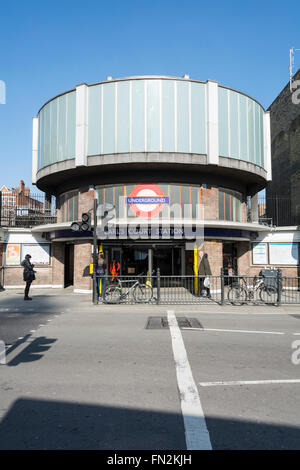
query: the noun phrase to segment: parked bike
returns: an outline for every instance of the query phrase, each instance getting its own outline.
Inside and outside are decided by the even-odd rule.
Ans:
[[[238,282],[234,282],[229,289],[228,294],[228,300],[234,305],[242,305],[250,301],[255,301],[255,294],[258,293],[259,297],[262,302],[267,304],[276,302],[276,297],[277,291],[276,287],[266,283],[264,279],[259,277],[255,276],[253,280],[253,285],[249,286],[246,279],[243,277],[238,278],[242,283]]]
[[[140,279],[129,279],[121,280],[118,278],[115,284],[111,284],[106,287],[103,298],[104,303],[113,304],[118,304],[125,299],[132,293],[135,302],[140,303],[146,303],[150,302],[153,298],[153,290],[151,285],[147,283],[141,283]],[[124,284],[132,283],[132,286],[128,287],[124,287]]]

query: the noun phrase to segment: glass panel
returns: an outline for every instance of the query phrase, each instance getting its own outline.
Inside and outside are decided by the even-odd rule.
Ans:
[[[248,151],[247,132],[247,111],[246,104],[247,106],[246,98],[244,95],[240,95],[240,159],[246,161],[248,160]]]
[[[124,185],[118,185],[116,186],[115,187],[115,203],[116,217],[119,218],[123,218],[124,216],[124,202],[125,204],[124,195]]]
[[[206,116],[206,102],[205,85],[196,83],[191,83],[191,119],[192,127],[191,131],[192,137],[192,153],[206,154],[206,128],[205,124]]]
[[[144,152],[145,148],[144,139],[145,129],[144,106],[144,80],[133,80],[132,83],[132,152]]]
[[[187,153],[190,151],[189,138],[189,83],[185,82],[177,81],[177,151]]]
[[[228,140],[228,91],[225,89],[220,87],[218,88],[219,92],[218,94],[219,100],[219,154],[222,156],[229,157]]]
[[[112,83],[103,85],[103,153],[106,154],[114,153],[115,149],[115,83]]]
[[[96,86],[88,87],[88,155],[97,155],[101,153],[101,125],[100,121],[101,117],[101,85]]]
[[[239,158],[239,140],[238,117],[238,93],[230,91],[229,90],[230,102],[230,157],[235,158]]]
[[[119,82],[117,85],[118,89],[117,94],[117,114],[118,112],[117,121],[117,152],[123,153],[122,152],[126,153],[130,151],[130,82]]]
[[[160,80],[149,80],[145,83],[147,83],[147,151],[151,152],[160,150]]]
[[[259,110],[260,112],[260,106],[256,103],[254,103],[255,117],[255,161],[257,165],[261,165],[260,146],[260,125],[259,121],[260,117]]]
[[[67,143],[66,158],[74,158],[75,156],[76,124],[76,91],[67,94]]]
[[[201,204],[200,203],[200,187],[195,186],[191,186],[191,195],[192,213],[192,218],[196,218],[199,213],[200,215],[200,211],[198,207],[198,213],[197,211],[197,205]]]
[[[52,164],[53,163],[56,162],[57,158],[57,100],[54,100],[50,103],[51,107],[51,156],[50,160]]]
[[[180,195],[180,185],[170,184],[170,218],[180,218],[181,216]]]
[[[175,139],[174,102],[174,82],[169,80],[162,80],[162,152],[174,152],[175,148]]]
[[[38,167],[40,170],[43,166],[44,164],[44,113],[43,109],[42,109],[39,114],[39,142],[38,161]]]
[[[50,161],[50,103],[44,107],[44,112],[45,136],[45,145],[44,162],[44,166],[49,165]]]
[[[253,163],[255,163],[255,146],[254,125],[254,104],[252,100],[248,98],[248,125],[249,145],[249,161]]]
[[[261,154],[261,165],[264,169],[264,137],[263,126],[264,112],[261,107],[260,110],[260,134]]]
[[[181,185],[181,206],[182,214],[183,218],[189,218],[191,217],[190,196],[190,185]]]
[[[65,159],[66,151],[66,95],[62,95],[64,96],[59,97],[58,121],[58,160],[60,161]]]

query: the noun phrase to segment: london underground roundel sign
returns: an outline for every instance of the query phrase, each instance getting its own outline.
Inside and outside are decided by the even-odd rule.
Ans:
[[[164,204],[169,204],[169,197],[164,196],[163,191],[157,185],[151,184],[142,184],[135,187],[132,191],[129,197],[126,198],[126,202],[131,208],[136,215],[140,217],[148,217],[148,218],[156,216],[162,209]]]

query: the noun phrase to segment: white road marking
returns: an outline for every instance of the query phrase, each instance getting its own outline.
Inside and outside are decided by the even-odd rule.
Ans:
[[[285,333],[283,332],[273,332],[258,330],[259,331],[245,330],[237,330],[223,329],[203,328],[187,328],[183,327],[182,329],[184,330],[201,331],[205,331],[222,332],[239,333],[243,333],[262,334],[266,334],[281,335],[285,335]]]
[[[288,379],[284,380],[269,380],[247,381],[228,381],[206,382],[200,382],[199,385],[203,387],[220,386],[226,386],[247,385],[253,385],[274,384],[285,384],[300,383],[300,379]]]
[[[169,310],[167,313],[168,322],[171,336],[173,353],[176,369],[177,381],[180,395],[181,407],[185,430],[185,435],[187,450],[212,450],[211,442],[199,396],[197,387],[194,381],[183,340],[174,311]]]
[[[36,332],[36,330],[30,330],[30,333],[32,333]]]

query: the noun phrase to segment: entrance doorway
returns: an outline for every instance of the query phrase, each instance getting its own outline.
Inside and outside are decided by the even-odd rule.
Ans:
[[[237,243],[235,242],[223,242],[223,264],[224,272],[225,276],[231,275],[229,274],[232,273],[232,275],[238,275],[237,264]]]
[[[147,274],[151,268],[156,272],[158,267],[162,276],[177,275],[182,274],[181,268],[182,260],[182,250],[180,246],[154,245],[150,244],[148,245],[143,245],[115,247],[110,247],[109,260],[109,264],[115,260],[120,262],[120,273],[123,275],[136,275]]]
[[[64,278],[64,286],[66,289],[66,287],[74,285],[74,245],[72,244],[66,243],[65,246],[65,257]]]

